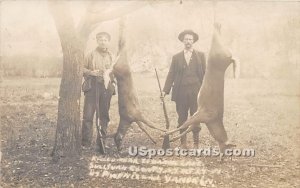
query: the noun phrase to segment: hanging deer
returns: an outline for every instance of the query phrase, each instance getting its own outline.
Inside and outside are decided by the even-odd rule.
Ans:
[[[160,128],[154,126],[152,122],[141,112],[141,108],[139,102],[134,86],[131,70],[128,62],[127,55],[125,39],[125,35],[123,30],[124,26],[124,20],[120,25],[119,53],[118,58],[115,64],[114,64],[112,72],[117,81],[118,97],[118,101],[120,120],[117,132],[114,136],[114,140],[116,144],[118,150],[121,150],[122,141],[127,131],[131,124],[135,122],[146,134],[152,141],[154,144],[155,142],[148,132],[144,129],[144,125],[148,126],[148,127],[162,131],[167,131]]]
[[[185,135],[189,132],[195,128],[193,127],[201,123],[205,123],[210,133],[213,137],[218,143],[220,148],[221,153],[224,153],[225,149],[236,146],[235,145],[227,143],[228,138],[223,124],[224,102],[224,78],[225,72],[229,65],[235,61],[232,58],[231,54],[223,45],[220,40],[220,34],[221,24],[214,24],[214,31],[206,69],[202,86],[198,94],[197,102],[198,104],[198,108],[196,113],[186,121],[183,125],[176,129],[166,132],[165,135],[170,135],[176,132],[187,128],[186,131],[170,140],[170,141],[174,141]]]

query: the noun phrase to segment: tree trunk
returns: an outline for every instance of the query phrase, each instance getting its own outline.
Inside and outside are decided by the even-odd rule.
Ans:
[[[80,100],[82,77],[82,63],[84,59],[84,52],[82,43],[77,35],[71,14],[68,8],[64,3],[54,2],[49,2],[49,7],[54,19],[57,30],[59,35],[62,48],[63,58],[63,71],[59,94],[58,115],[54,147],[52,152],[53,160],[56,161],[62,157],[78,157],[81,152],[81,137],[80,130],[81,126],[80,119]]]

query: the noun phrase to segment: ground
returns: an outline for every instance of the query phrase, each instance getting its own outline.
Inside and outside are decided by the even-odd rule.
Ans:
[[[225,104],[224,123],[230,139],[240,148],[250,148],[255,149],[255,157],[240,157],[226,158],[221,164],[216,157],[155,157],[153,161],[173,162],[164,166],[165,170],[172,169],[174,165],[179,171],[176,176],[182,177],[187,176],[202,179],[200,184],[156,181],[139,179],[128,179],[104,176],[100,178],[90,173],[91,164],[100,164],[99,168],[107,165],[106,159],[117,159],[108,165],[121,165],[128,167],[133,164],[130,160],[134,158],[127,155],[125,150],[119,157],[110,138],[108,141],[109,153],[107,157],[97,156],[94,147],[82,150],[81,158],[76,160],[64,159],[57,163],[52,162],[50,154],[53,147],[56,125],[59,83],[61,79],[55,78],[5,78],[1,84],[1,115],[1,149],[2,153],[1,166],[1,187],[138,187],[197,187],[201,186],[214,187],[300,187],[300,176],[299,146],[300,140],[300,94],[299,80],[251,79],[225,79]],[[158,126],[164,126],[165,122],[162,107],[160,103],[158,87],[155,78],[155,74],[134,74],[134,81],[143,111]],[[148,130],[159,143],[155,146],[135,124],[133,124],[124,141],[124,148],[136,145],[151,148],[160,148],[162,140],[158,131]],[[117,97],[115,96],[112,101],[111,112],[111,124],[108,132],[115,133],[119,119],[117,105]],[[216,146],[217,144],[209,134],[206,127],[202,124],[201,139],[201,147]],[[176,127],[176,115],[174,103],[167,96],[166,101],[172,129]],[[198,173],[184,174],[183,169],[198,168],[205,171],[205,176]],[[198,165],[190,167],[184,166],[180,168],[177,164],[191,162]],[[189,147],[192,147],[192,138],[189,134]],[[148,165],[141,162],[135,166],[141,167]],[[173,149],[177,146],[178,142],[170,144]],[[101,162],[92,162],[95,157]],[[123,157],[128,162],[119,162]],[[149,176],[157,172],[150,173],[144,173]]]

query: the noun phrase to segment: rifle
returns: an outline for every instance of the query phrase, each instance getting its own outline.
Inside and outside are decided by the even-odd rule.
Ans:
[[[160,82],[156,68],[155,69],[156,76],[158,83],[158,85],[160,90],[161,96],[161,100],[163,105],[163,109],[166,123],[166,129],[168,130],[170,125],[168,116],[165,102],[163,96],[163,94]],[[164,138],[162,148],[165,150],[169,148],[170,148],[170,146],[169,135],[168,135],[164,136]]]

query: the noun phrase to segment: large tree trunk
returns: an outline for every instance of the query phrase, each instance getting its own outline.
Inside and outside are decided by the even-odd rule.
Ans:
[[[82,44],[78,36],[69,10],[65,3],[50,2],[49,7],[53,16],[60,39],[63,55],[63,71],[59,95],[58,114],[56,134],[55,139],[55,143],[52,154],[54,160],[57,160],[62,157],[78,157],[81,152],[81,139],[80,130],[81,126],[80,119],[80,100],[82,77],[82,64],[84,56]]]

